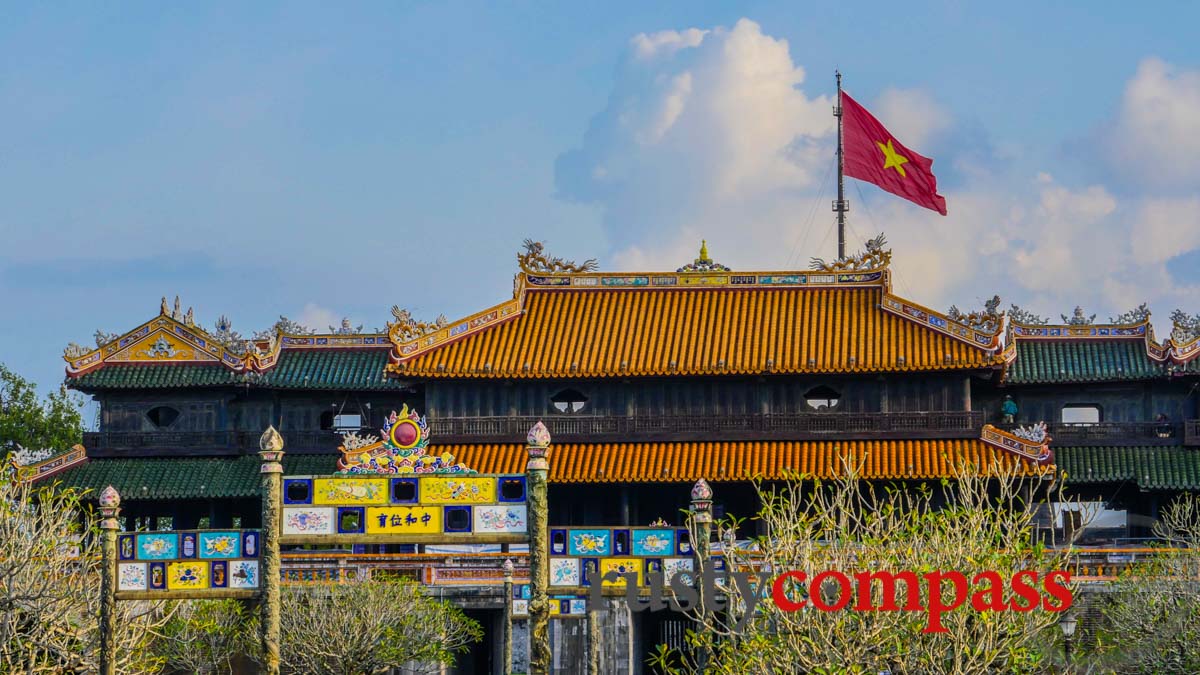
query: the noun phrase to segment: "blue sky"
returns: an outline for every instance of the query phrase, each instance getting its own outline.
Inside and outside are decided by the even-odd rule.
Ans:
[[[1195,3],[876,3],[747,3],[599,4],[238,4],[6,5],[0,33],[0,360],[49,388],[62,380],[61,351],[68,342],[90,343],[93,330],[124,331],[152,316],[162,295],[180,295],[206,326],[225,313],[244,334],[267,327],[281,313],[321,328],[343,317],[382,327],[396,303],[422,318],[462,316],[507,298],[521,239],[543,238],[556,256],[600,259],[602,269],[674,268],[691,258],[701,237],[720,261],[741,269],[795,267],[834,253],[830,199],[832,70],[841,67],[849,90],[906,144],[932,157],[951,215],[942,219],[865,185],[851,185],[851,246],[882,229],[896,248],[897,291],[930,306],[973,305],[994,294],[1055,318],[1078,304],[1104,318],[1148,300],[1163,338],[1171,309],[1200,310],[1200,51],[1193,38],[1200,11]]]

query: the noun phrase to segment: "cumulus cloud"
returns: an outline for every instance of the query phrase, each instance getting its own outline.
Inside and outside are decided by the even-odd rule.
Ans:
[[[562,198],[599,205],[614,254],[605,262],[609,269],[671,269],[694,259],[700,239],[707,239],[712,257],[737,269],[805,268],[809,256],[831,257],[835,244],[832,212],[835,125],[829,96],[805,90],[805,73],[786,41],[765,34],[757,24],[743,19],[731,28],[693,29],[637,35],[631,40],[606,107],[593,118],[579,146],[558,158],[555,183]],[[922,150],[931,146],[951,214],[945,218],[865,185],[847,185],[852,207],[848,247],[851,251],[879,230],[885,231],[894,250],[893,266],[897,292],[934,307],[971,306],[994,294],[1053,317],[1080,304],[1106,317],[1146,301],[1200,306],[1200,279],[1174,279],[1166,264],[1200,245],[1200,197],[1193,182],[1185,193],[1158,197],[1115,190],[1104,181],[1081,185],[1063,183],[1048,173],[1013,174],[1012,155],[1021,145],[990,139],[983,128],[962,123],[927,91],[886,87],[876,96],[854,92],[905,143]],[[1110,146],[1130,163],[1151,155],[1150,163],[1200,175],[1200,92],[1200,75],[1147,59],[1125,89],[1125,97],[1113,124],[1124,144]],[[1170,307],[1156,305],[1159,314],[1166,317]]]
[[[300,324],[314,330],[321,332],[325,331],[329,326],[339,326],[341,318],[333,311],[329,309],[310,302],[305,304],[296,320]]]
[[[1134,77],[1126,85],[1115,122],[1099,135],[1099,141],[1107,147],[1114,168],[1119,175],[1153,186],[1183,186],[1193,189],[1200,178],[1200,71],[1180,68],[1156,58],[1147,58],[1141,62]]]

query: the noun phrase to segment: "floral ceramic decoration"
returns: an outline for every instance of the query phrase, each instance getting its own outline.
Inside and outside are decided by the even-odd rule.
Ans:
[[[283,534],[331,534],[333,530],[333,508],[301,508],[285,507],[283,519]]]
[[[200,558],[235,558],[240,556],[241,542],[241,535],[236,532],[202,532],[199,536]]]
[[[238,560],[230,562],[229,579],[229,587],[233,588],[250,589],[259,587],[259,568],[258,561],[246,560]]]
[[[585,530],[571,529],[569,533],[569,547],[568,554],[576,556],[599,556],[608,555],[612,552],[610,546],[611,542],[610,531],[605,529]]]
[[[176,534],[143,534],[137,536],[137,551],[139,559],[148,560],[166,560],[178,558],[178,538]]]
[[[495,533],[512,532],[518,533],[527,531],[527,509],[525,505],[500,505],[496,506],[477,506],[474,511],[474,531]]]
[[[632,555],[647,556],[657,556],[671,553],[674,548],[674,531],[670,529],[658,529],[654,530],[632,530]]]
[[[580,573],[579,560],[572,558],[553,558],[550,562],[549,584],[552,586],[580,586]]]
[[[209,570],[207,562],[190,560],[167,563],[167,590],[185,590],[202,589],[208,587],[208,574]]]
[[[147,590],[147,571],[145,563],[121,563],[118,567],[118,590]]]

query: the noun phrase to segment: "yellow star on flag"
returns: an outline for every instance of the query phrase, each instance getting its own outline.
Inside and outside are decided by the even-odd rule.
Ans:
[[[901,177],[906,177],[906,172],[902,165],[910,161],[895,151],[892,140],[889,138],[886,144],[877,141],[876,143],[884,155],[884,169],[893,168],[898,172]]]

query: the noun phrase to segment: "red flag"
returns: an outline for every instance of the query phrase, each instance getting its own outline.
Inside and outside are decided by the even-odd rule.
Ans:
[[[843,158],[845,175],[872,183],[887,191],[944,215],[947,214],[944,196],[937,194],[936,179],[931,169],[932,160],[910,150],[895,139],[879,121],[843,91],[841,97],[843,129]]]

